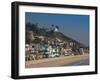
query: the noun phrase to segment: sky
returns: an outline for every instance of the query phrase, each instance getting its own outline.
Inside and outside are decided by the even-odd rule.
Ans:
[[[59,26],[59,31],[66,35],[67,36],[74,39],[79,42],[87,46],[89,46],[89,15],[83,15],[67,14],[60,14],[44,13],[40,13],[26,12],[25,15],[25,22],[28,23],[26,22],[35,23],[39,23],[39,26],[45,26],[49,28],[53,26],[50,25],[55,25]]]

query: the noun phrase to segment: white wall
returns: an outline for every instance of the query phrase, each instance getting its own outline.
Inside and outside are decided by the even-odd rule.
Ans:
[[[0,3],[0,81],[12,81],[14,80],[10,78],[11,58],[11,2],[15,0],[1,0]],[[92,81],[96,80],[94,81],[99,81],[100,79],[100,74],[96,75],[89,75],[73,76],[58,77],[54,78],[56,77],[50,78],[46,78],[34,79],[36,81],[48,81],[46,80],[50,81],[52,80],[53,81],[67,81],[65,80],[70,81]],[[94,6],[92,5],[97,6],[99,7],[98,11],[99,9],[100,11],[100,1],[98,0],[21,0],[22,1],[38,2],[52,3],[69,4],[79,5],[83,5]],[[33,79],[26,79],[26,81],[32,81]],[[100,20],[100,15],[98,17],[98,23]],[[100,64],[99,62],[99,67],[97,68],[100,68]],[[98,27],[100,26],[100,24],[98,24]],[[99,10],[99,13],[97,14],[100,14],[100,12]],[[100,38],[99,36],[99,40],[100,42]],[[98,61],[100,62],[100,58]],[[19,0],[17,0],[17,1],[21,1]],[[98,29],[100,30],[100,29],[99,27]],[[99,46],[100,44],[100,43],[98,44]],[[100,55],[97,56],[100,57]],[[99,51],[100,54],[100,49]],[[100,46],[98,47],[100,48]],[[100,32],[99,33],[100,35]],[[99,71],[100,73],[100,70]]]

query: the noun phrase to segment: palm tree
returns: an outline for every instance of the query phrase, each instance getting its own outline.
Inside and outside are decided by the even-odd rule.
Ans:
[[[27,30],[25,34],[26,34],[26,42],[27,44],[31,44],[33,40],[33,36],[34,38],[33,33],[34,32],[30,31]]]

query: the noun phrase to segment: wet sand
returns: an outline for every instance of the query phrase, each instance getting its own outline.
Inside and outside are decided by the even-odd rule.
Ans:
[[[37,68],[42,67],[56,67],[63,66],[67,65],[65,66],[72,64],[70,63],[76,62],[87,59],[89,59],[89,54],[85,54],[83,55],[69,56],[64,56],[53,58],[48,58],[36,60],[28,61],[25,62],[25,68],[34,68],[39,67]]]

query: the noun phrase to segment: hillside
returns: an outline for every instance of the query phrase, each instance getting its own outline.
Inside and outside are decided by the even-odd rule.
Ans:
[[[65,35],[61,32],[59,31],[60,32],[55,32],[51,29],[44,27],[38,27],[38,24],[33,24],[27,23],[26,26],[26,30],[28,31],[32,31],[35,36],[44,36],[46,38],[52,39],[57,38],[61,39],[60,40],[72,42],[76,43],[79,47],[86,47],[86,46],[71,38]]]

